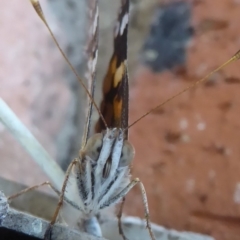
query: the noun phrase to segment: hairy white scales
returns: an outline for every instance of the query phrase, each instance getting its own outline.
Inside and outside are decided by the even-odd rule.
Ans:
[[[86,218],[96,215],[100,210],[120,202],[130,189],[128,186],[131,182],[130,169],[130,165],[134,157],[134,150],[131,144],[126,140],[124,140],[124,132],[120,129],[115,128],[113,129],[108,129],[102,133],[93,135],[88,141],[85,147],[80,151],[79,158],[72,172],[66,193],[65,201],[76,208],[79,209]],[[72,195],[73,190],[77,198],[77,199],[70,198],[70,202],[68,195],[68,191]]]

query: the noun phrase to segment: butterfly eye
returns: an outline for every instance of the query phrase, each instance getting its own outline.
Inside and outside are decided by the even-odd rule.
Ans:
[[[101,133],[93,135],[91,138],[89,138],[84,151],[85,155],[86,155],[92,159],[92,160],[97,161],[98,158],[102,147],[103,137],[103,135]]]
[[[134,157],[135,153],[135,151],[133,147],[128,141],[124,141],[124,144],[122,149],[122,153],[120,159],[119,165],[120,167],[124,167],[130,165]]]

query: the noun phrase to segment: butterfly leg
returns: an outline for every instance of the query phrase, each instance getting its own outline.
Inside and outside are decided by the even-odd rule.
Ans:
[[[149,210],[148,205],[147,197],[145,189],[143,183],[137,178],[135,178],[119,193],[107,202],[102,205],[101,208],[112,205],[119,202],[119,200],[126,196],[126,195],[135,185],[139,184],[140,186],[141,193],[143,202],[145,215],[146,223],[146,228],[148,229],[149,233],[150,236],[152,240],[156,240],[151,227]]]
[[[78,160],[79,159],[74,159],[70,164],[66,172],[65,178],[63,184],[61,192],[60,192],[58,204],[52,219],[46,231],[44,236],[44,240],[50,240],[51,238],[51,236],[52,228],[56,221],[60,210],[63,204],[64,198],[64,194],[67,186],[68,180],[70,176],[71,171],[74,165],[77,164]]]
[[[29,187],[25,189],[24,189],[17,193],[8,197],[7,196],[8,201],[9,201],[22,195],[26,193],[37,189],[43,186],[47,185],[58,195],[60,195],[60,192],[48,181],[46,181],[42,183],[41,184],[32,186],[33,187]]]
[[[124,206],[125,201],[125,197],[124,196],[120,205],[119,211],[117,215],[118,222],[119,234],[122,236],[123,240],[127,240],[126,236],[125,236],[122,228],[122,224],[121,220]]]
[[[41,184],[32,186],[33,187],[29,187],[25,189],[24,189],[17,193],[8,197],[7,198],[8,201],[12,201],[11,200],[20,196],[26,193],[37,189],[43,186],[47,185],[59,196],[60,196],[61,192],[54,187],[49,181],[46,181],[42,183]],[[64,201],[65,201],[69,204],[74,208],[78,210],[82,210],[77,204],[71,201],[65,197],[64,196]]]
[[[152,230],[150,221],[150,217],[148,204],[146,192],[144,186],[142,182],[138,179],[139,180],[138,184],[139,183],[142,196],[142,197],[144,208],[146,222],[146,226],[149,232],[150,236],[152,240],[156,240],[156,239]]]

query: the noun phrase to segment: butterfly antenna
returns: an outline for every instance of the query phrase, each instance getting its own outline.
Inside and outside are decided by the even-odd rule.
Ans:
[[[229,64],[239,59],[240,59],[240,50],[237,50],[239,51],[235,54],[228,60],[220,66],[218,67],[214,70],[201,79],[195,82],[182,90],[173,96],[169,98],[160,104],[150,110],[143,115],[128,126],[125,130],[129,129],[131,127],[151,113],[153,112],[167,103],[177,97],[183,93],[196,86],[205,81],[212,75],[220,70]]]
[[[41,6],[38,0],[30,0],[30,1],[36,12],[47,28],[54,42],[64,58],[67,63],[71,69],[82,86],[85,90],[88,96],[92,102],[96,109],[106,128],[107,128],[107,124],[101,112],[88,89],[85,85],[82,80],[79,76],[75,69],[70,62],[60,46],[52,31],[47,22],[45,17]]]

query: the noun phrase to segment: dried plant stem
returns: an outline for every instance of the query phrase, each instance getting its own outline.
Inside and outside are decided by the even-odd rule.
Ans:
[[[49,178],[54,186],[58,189],[61,189],[64,178],[64,173],[57,163],[50,156],[29,130],[28,130],[18,118],[4,101],[0,97],[0,121],[4,124],[6,128],[10,130],[13,135],[22,145],[26,150],[32,157],[33,159],[40,167]]]

